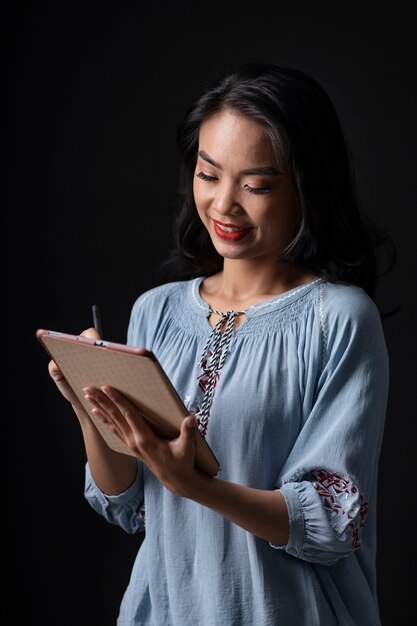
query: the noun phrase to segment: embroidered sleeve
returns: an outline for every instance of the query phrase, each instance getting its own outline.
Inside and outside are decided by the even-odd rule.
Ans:
[[[320,355],[324,356],[311,401],[306,404],[304,420],[284,466],[279,471],[275,485],[284,496],[288,509],[290,533],[287,545],[278,547],[299,558],[329,566],[361,549],[375,551],[375,527],[378,462],[382,440],[388,391],[388,357],[378,311],[362,291],[353,288],[348,290],[348,298],[344,301],[344,287],[337,287],[328,296],[323,292],[320,302],[321,350],[317,350],[317,363]]]
[[[285,483],[280,490],[286,501],[289,518],[289,539],[287,544],[281,546],[270,544],[273,548],[285,550],[289,554],[308,561],[325,565],[331,565],[355,551],[361,545],[361,532],[365,524],[367,505],[365,498],[353,480],[325,470],[314,470],[300,481]]]
[[[359,491],[358,487],[350,480],[343,478],[337,474],[333,474],[322,470],[312,472],[314,479],[313,484],[322,501],[322,504],[329,516],[330,523],[335,532],[340,535],[346,531],[350,532],[352,547],[356,549],[359,547],[361,542],[360,537],[361,531],[365,524],[365,520],[368,506],[363,495]]]

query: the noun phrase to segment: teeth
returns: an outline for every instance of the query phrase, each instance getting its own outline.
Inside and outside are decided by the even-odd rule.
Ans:
[[[227,227],[217,223],[218,226],[220,230],[222,230],[223,232],[227,232],[231,233],[234,232],[239,232],[245,230],[242,228],[237,228]]]

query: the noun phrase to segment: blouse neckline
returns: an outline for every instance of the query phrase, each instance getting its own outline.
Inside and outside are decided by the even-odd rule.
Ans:
[[[317,277],[317,278],[272,297],[268,299],[252,305],[245,310],[248,319],[259,315],[268,313],[273,310],[284,307],[301,297],[316,286],[324,282],[324,277]],[[210,307],[207,301],[202,298],[200,294],[200,285],[206,277],[202,276],[192,280],[190,285],[191,291],[191,300],[195,310],[203,316],[207,318],[210,314]]]

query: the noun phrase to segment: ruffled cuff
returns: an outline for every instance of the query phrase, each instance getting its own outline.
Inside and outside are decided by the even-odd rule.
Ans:
[[[363,507],[358,505],[359,491],[354,486],[354,495],[358,493],[358,498],[355,497],[348,501],[345,493],[341,492],[339,500],[334,496],[331,508],[323,497],[322,484],[318,479],[322,478],[319,472],[313,472],[311,477],[317,479],[313,482],[308,480],[285,483],[280,489],[287,505],[289,520],[289,538],[286,545],[269,544],[274,548],[284,550],[289,554],[304,560],[325,565],[331,565],[352,553],[361,544],[358,540],[358,527],[363,527]],[[340,506],[341,501],[344,505],[343,510]]]
[[[287,544],[281,545],[274,544],[270,542],[272,548],[284,550],[289,554],[295,556],[299,556],[300,551],[304,543],[305,531],[305,525],[304,514],[299,495],[298,490],[299,483],[287,483],[282,486],[280,490],[285,500],[288,512],[289,522],[289,538]]]
[[[88,463],[86,463],[85,470],[85,487],[84,494],[86,499],[94,510],[101,515],[109,522],[120,526],[127,532],[134,533],[144,529],[143,492],[143,476],[139,462],[138,469],[134,482],[122,493],[115,495],[107,495],[98,487],[93,478]]]

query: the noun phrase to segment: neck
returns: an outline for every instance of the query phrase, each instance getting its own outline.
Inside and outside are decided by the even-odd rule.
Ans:
[[[270,265],[259,263],[253,260],[238,260],[224,259],[224,266],[222,271],[205,279],[200,286],[200,294],[206,301],[214,312],[237,311],[244,311],[249,307],[260,302],[271,298],[284,292],[315,279],[316,275],[309,271],[291,264],[281,263],[276,262]],[[242,322],[243,317],[237,317],[235,327],[239,326]],[[210,318],[212,325],[217,321]]]
[[[288,290],[314,277],[312,274],[292,264],[286,263],[263,264],[252,259],[224,259],[223,271],[217,275],[217,291],[226,298],[241,301],[267,295],[274,295]]]

